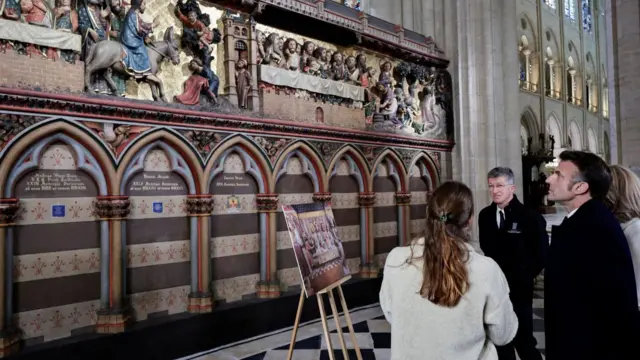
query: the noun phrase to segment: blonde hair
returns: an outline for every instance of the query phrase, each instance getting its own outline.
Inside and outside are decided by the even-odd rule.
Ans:
[[[624,223],[636,218],[640,218],[640,178],[633,172],[629,169],[620,165],[612,165],[610,167],[612,178],[611,186],[605,198],[606,203],[620,223]]]

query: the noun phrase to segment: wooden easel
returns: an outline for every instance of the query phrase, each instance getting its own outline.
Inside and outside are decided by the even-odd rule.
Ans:
[[[357,360],[362,360],[362,356],[355,336],[355,332],[351,320],[341,285],[352,278],[350,274],[337,282],[317,293],[317,299],[324,335],[326,342],[330,360],[335,360],[328,327],[327,316],[325,312],[322,296],[328,294],[329,300],[336,326],[344,358],[345,359],[350,359],[347,350],[343,334],[342,329],[333,291],[337,289],[346,322],[350,333],[353,346],[356,352]],[[291,344],[290,345],[287,360],[291,360],[292,358],[298,330],[302,311],[305,299],[304,287],[301,291],[298,308],[292,332]]]

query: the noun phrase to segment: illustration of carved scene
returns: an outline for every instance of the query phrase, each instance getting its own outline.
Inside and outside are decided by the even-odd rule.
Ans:
[[[11,49],[20,54],[84,65],[84,88],[86,92],[173,103],[185,106],[217,106],[219,111],[242,109],[289,121],[404,134],[439,139],[450,137],[453,117],[450,74],[444,70],[405,62],[361,48],[339,48],[332,44],[258,24],[247,14],[236,13],[194,0],[134,0],[129,3],[122,0],[0,0],[2,12],[0,40],[3,50]]]

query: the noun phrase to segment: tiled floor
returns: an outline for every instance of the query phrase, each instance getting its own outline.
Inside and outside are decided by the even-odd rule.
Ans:
[[[289,328],[239,343],[187,357],[182,360],[286,360],[291,336],[291,328]],[[390,325],[384,318],[378,304],[370,306],[351,310],[351,316],[356,334],[356,340],[361,350],[363,360],[388,360],[390,356]],[[298,333],[293,360],[328,360],[329,356],[323,334],[322,327],[320,321],[314,321],[301,326]],[[545,348],[542,292],[540,288],[541,284],[537,287],[534,302],[534,335],[538,342],[538,347],[544,355]],[[340,346],[334,320],[329,317],[329,327],[331,331],[331,340],[336,360],[344,359]],[[350,359],[357,359],[344,319],[341,320]]]

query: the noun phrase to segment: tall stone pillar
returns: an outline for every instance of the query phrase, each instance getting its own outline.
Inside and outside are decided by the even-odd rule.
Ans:
[[[212,195],[205,194],[203,195],[189,195],[187,199],[187,209],[190,220],[193,223],[191,227],[192,231],[191,237],[195,238],[195,242],[199,247],[195,249],[191,249],[191,260],[193,268],[191,290],[188,296],[188,311],[192,313],[200,313],[211,312],[213,305],[213,295],[210,286],[211,258],[210,243],[210,217],[213,210],[213,202]]]
[[[126,254],[126,245],[123,240],[124,225],[130,210],[129,196],[101,196],[96,198],[95,205],[96,213],[101,223],[101,230],[107,232],[108,236],[102,238],[109,241],[101,244],[101,271],[103,278],[102,282],[101,307],[97,315],[96,331],[100,333],[116,333],[124,331],[130,318],[125,302]]]
[[[361,242],[362,246],[361,251],[361,277],[366,278],[374,278],[378,276],[379,270],[374,262],[374,218],[373,213],[376,194],[372,192],[359,193],[359,202],[361,218],[360,227],[361,225]]]
[[[13,240],[12,235],[15,222],[20,210],[20,200],[13,198],[8,198],[4,199],[0,199],[0,301],[0,322],[2,326],[0,330],[0,357],[6,357],[19,351],[19,330],[14,328],[12,322],[12,292],[13,284],[12,280],[13,276],[12,272],[13,266]]]
[[[261,278],[257,286],[257,296],[260,298],[276,298],[280,296],[280,288],[277,276],[277,241],[276,216],[278,208],[278,194],[258,194],[256,200],[258,212],[260,213],[260,221],[261,241],[260,253],[261,263]]]
[[[619,163],[632,168],[635,172],[640,174],[640,123],[637,118],[640,108],[637,85],[640,81],[640,68],[638,64],[640,60],[640,2],[631,0],[624,1],[606,1],[606,23],[609,95],[610,143],[612,147],[612,163]]]
[[[522,169],[519,132],[520,126],[519,116],[518,87],[519,62],[517,48],[517,37],[513,35],[514,21],[517,17],[516,2],[509,0],[461,0],[456,2],[444,1],[444,40],[436,39],[451,60],[450,70],[454,83],[455,145],[449,164],[454,179],[462,181],[473,190],[476,213],[490,203],[486,175],[489,170],[498,165],[513,168],[518,185],[522,185]],[[477,227],[474,227],[474,247],[479,250],[477,242]],[[522,196],[521,186],[518,187],[518,195]]]

